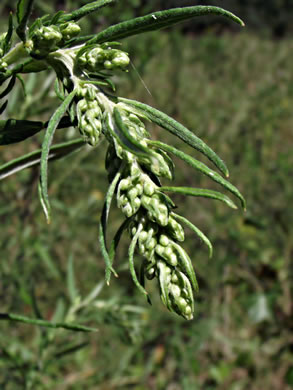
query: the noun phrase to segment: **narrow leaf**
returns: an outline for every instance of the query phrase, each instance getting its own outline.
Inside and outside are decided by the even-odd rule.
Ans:
[[[209,168],[204,164],[172,146],[163,143],[159,141],[148,141],[149,144],[160,148],[175,155],[177,157],[184,161],[192,167],[197,170],[201,172],[216,182],[220,184],[225,188],[235,195],[241,202],[243,208],[245,211],[246,204],[244,199],[238,189],[216,172]]]
[[[13,75],[10,80],[7,86],[3,92],[1,93],[0,94],[0,99],[4,99],[2,98],[5,97],[13,88],[15,84],[16,78],[16,77],[17,76]]]
[[[42,150],[40,149],[32,152],[8,162],[1,166],[0,167],[0,180],[5,178],[26,168],[34,166],[39,164],[41,160],[41,156]],[[85,145],[84,140],[80,138],[75,140],[64,143],[57,144],[51,147],[48,158],[50,160],[55,160],[64,157]]]
[[[198,285],[195,273],[192,264],[191,260],[188,255],[185,251],[181,246],[174,242],[171,243],[173,247],[177,252],[181,260],[182,266],[192,285],[195,291],[198,291]]]
[[[8,104],[8,100],[7,100],[1,105],[0,110],[0,115],[4,112]]]
[[[51,328],[61,328],[75,331],[90,332],[94,331],[94,332],[98,331],[98,329],[92,328],[78,324],[74,323],[67,322],[67,323],[54,322],[38,319],[28,317],[12,313],[0,313],[0,321],[3,320],[7,320],[19,322],[34,325],[46,327]]]
[[[132,219],[133,218],[128,218],[121,224],[114,237],[110,245],[109,254],[110,259],[112,264],[116,254],[116,250],[119,244],[121,237],[123,233],[127,228]]]
[[[211,190],[206,189],[202,189],[187,187],[169,187],[163,186],[165,187],[160,187],[159,190],[163,192],[170,192],[177,193],[189,196],[202,197],[204,197],[219,200],[223,202],[233,209],[237,209],[237,207],[233,201],[227,196],[219,192]]]
[[[34,135],[40,131],[44,128],[44,122],[21,120],[9,119],[7,120],[0,120],[0,145],[6,145],[23,141],[27,138]]]
[[[105,279],[108,286],[110,282],[111,273],[112,271],[117,278],[117,275],[112,266],[113,258],[109,256],[107,248],[106,239],[106,233],[109,213],[111,204],[116,187],[121,175],[121,171],[118,171],[111,184],[107,192],[106,198],[103,209],[99,225],[99,239],[102,252],[106,265],[106,272]]]
[[[175,120],[164,113],[146,104],[132,100],[124,98],[119,98],[119,101],[123,102],[142,111],[140,112],[145,115],[154,123],[173,134],[185,142],[185,143],[204,154],[209,160],[213,162],[218,169],[227,177],[229,176],[228,170],[225,164],[221,158],[205,143],[184,126]]]
[[[25,42],[26,40],[26,32],[28,20],[31,14],[34,1],[35,0],[19,0],[17,6],[17,19],[19,24],[16,30],[17,34],[22,41]]]
[[[73,256],[71,255],[69,255],[69,257],[67,265],[67,287],[70,299],[72,304],[74,303],[78,296],[78,291],[76,287],[75,275],[74,266]]]
[[[101,8],[108,5],[112,4],[116,2],[116,0],[98,0],[96,1],[90,2],[82,7],[76,10],[69,14],[64,15],[60,17],[59,21],[60,23],[60,19],[62,22],[69,21],[77,21],[83,17],[89,14],[97,11]]]
[[[129,263],[130,271],[133,280],[138,289],[145,295],[149,294],[148,293],[140,283],[137,277],[134,265],[134,253],[136,245],[138,240],[139,234],[140,234],[142,229],[142,225],[141,224],[138,228],[136,233],[133,238],[129,247],[128,255],[129,257]]]
[[[195,17],[208,15],[210,14],[224,16],[243,26],[244,24],[237,16],[221,8],[210,6],[193,6],[189,7],[175,8],[164,11],[159,11],[145,16],[132,19],[109,27],[96,35],[96,37],[89,41],[89,44],[94,43],[98,43],[125,38],[131,36],[149,31],[165,28],[185,20]]]
[[[187,219],[173,212],[170,214],[180,222],[184,223],[208,246],[209,250],[209,256],[212,257],[213,249],[212,245],[210,241],[206,235],[193,224]]]
[[[55,131],[62,117],[63,117],[76,93],[76,90],[73,90],[65,99],[55,112],[49,121],[47,129],[42,146],[41,162],[40,177],[40,198],[43,205],[44,211],[47,216],[47,222],[50,223],[50,208],[48,196],[48,172],[47,174],[48,166],[48,159],[51,145]]]
[[[11,44],[11,40],[13,32],[14,27],[13,24],[13,16],[12,12],[10,12],[9,17],[8,26],[8,30],[3,43],[3,53],[5,54],[10,50]]]

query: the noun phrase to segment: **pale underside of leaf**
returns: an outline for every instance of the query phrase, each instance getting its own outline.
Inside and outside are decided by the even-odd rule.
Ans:
[[[159,141],[148,141],[149,144],[162,149],[168,152],[173,154],[177,157],[184,161],[189,165],[207,176],[216,182],[221,185],[232,193],[239,199],[244,210],[245,210],[246,204],[245,200],[241,194],[238,189],[216,172],[206,166],[206,165],[183,152],[170,145],[168,145]]]
[[[48,223],[50,222],[50,208],[48,194],[48,159],[51,145],[55,131],[62,117],[63,117],[76,93],[76,90],[73,90],[64,100],[54,113],[49,122],[45,135],[42,146],[41,162],[40,175],[40,180],[39,193],[41,201]]]
[[[218,169],[227,177],[229,176],[228,170],[225,164],[221,158],[203,141],[194,134],[184,126],[166,114],[150,106],[143,103],[128,99],[124,98],[119,98],[119,100],[137,109],[141,110],[141,113],[145,115],[154,123],[173,134],[182,140],[188,145],[204,154],[209,160],[213,162]]]

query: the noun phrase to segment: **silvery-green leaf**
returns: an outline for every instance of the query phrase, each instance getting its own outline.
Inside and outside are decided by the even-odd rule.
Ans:
[[[91,13],[95,12],[105,6],[112,4],[116,2],[116,0],[96,0],[98,1],[87,2],[89,3],[85,5],[69,14],[66,14],[60,17],[58,21],[60,24],[60,22],[71,21],[77,21],[81,19],[83,17]]]
[[[16,30],[17,33],[20,39],[25,42],[26,38],[26,31],[28,20],[31,14],[34,1],[35,0],[19,0],[17,6],[17,14],[16,12],[18,22],[19,24]]]
[[[5,178],[26,168],[28,168],[39,164],[41,160],[41,156],[42,150],[38,149],[23,156],[19,157],[0,166],[0,180]],[[51,147],[48,158],[49,161],[59,159],[69,154],[85,145],[84,140],[80,138],[68,142],[57,144]]]
[[[190,221],[183,217],[173,212],[172,211],[171,215],[180,222],[184,223],[208,246],[209,250],[209,256],[212,257],[213,249],[212,245],[210,241],[204,233],[200,230],[193,224]]]
[[[121,171],[118,171],[116,175],[108,189],[100,221],[99,226],[99,239],[102,252],[106,265],[106,274],[105,279],[108,286],[110,281],[111,272],[113,272],[116,277],[117,275],[112,266],[113,258],[109,254],[107,249],[106,240],[106,233],[109,214],[111,204],[116,187],[119,180],[121,176]]]
[[[246,205],[245,201],[238,189],[220,175],[216,172],[207,167],[206,165],[172,146],[166,144],[159,141],[148,141],[149,144],[155,146],[173,154],[188,164],[195,169],[201,172],[216,182],[220,184],[225,188],[235,195],[241,202],[243,209],[245,209]]]
[[[207,145],[199,138],[184,126],[180,123],[166,114],[150,106],[143,103],[128,99],[124,98],[119,98],[119,101],[124,102],[131,107],[135,108],[145,115],[154,123],[173,134],[182,140],[188,145],[204,154],[209,160],[213,162],[218,169],[227,176],[229,176],[228,170],[225,164],[221,158]]]
[[[66,112],[76,93],[76,90],[73,90],[64,100],[52,116],[48,124],[47,130],[43,141],[42,148],[41,160],[40,179],[39,193],[41,201],[48,223],[50,222],[50,208],[48,194],[48,159],[51,145],[55,131],[61,119]]]
[[[145,16],[132,19],[109,27],[96,35],[89,43],[101,43],[113,40],[117,40],[149,31],[165,28],[191,18],[199,16],[212,15],[218,15],[226,17],[243,26],[244,24],[237,16],[219,7],[207,6],[193,6],[191,7],[185,7],[175,8],[163,11],[154,12]]]
[[[237,207],[233,201],[227,196],[219,192],[211,190],[206,189],[202,189],[187,187],[172,187],[164,186],[159,188],[160,191],[165,192],[172,192],[181,194],[189,196],[202,197],[204,197],[219,200],[223,202],[233,209],[237,209]]]

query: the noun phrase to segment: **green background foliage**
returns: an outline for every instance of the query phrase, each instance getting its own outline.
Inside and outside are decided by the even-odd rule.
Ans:
[[[16,323],[0,322],[0,389],[174,389],[285,390],[293,388],[293,311],[292,300],[293,214],[292,210],[293,142],[293,86],[292,82],[293,46],[289,23],[289,1],[268,0],[265,5],[257,0],[249,2],[208,2],[236,12],[249,26],[244,30],[227,28],[226,21],[194,21],[165,32],[155,32],[125,40],[122,47],[130,53],[134,67],[116,80],[120,95],[147,103],[171,115],[191,129],[222,157],[230,169],[231,181],[243,192],[248,205],[246,214],[228,209],[220,203],[174,195],[179,211],[207,233],[214,246],[214,256],[210,260],[205,246],[189,232],[186,245],[196,267],[200,288],[197,298],[195,319],[188,323],[163,309],[157,296],[153,294],[153,305],[149,306],[135,287],[127,271],[127,238],[121,245],[118,262],[119,279],[112,278],[110,287],[103,286],[104,264],[99,250],[97,229],[107,183],[104,167],[105,147],[87,148],[51,164],[49,168],[49,192],[52,209],[52,222],[47,226],[37,195],[39,167],[24,171],[1,182],[0,191],[1,240],[0,245],[0,292],[1,312],[14,312],[29,316],[61,321],[68,319],[100,329],[95,333],[76,333],[60,329],[47,329]],[[10,96],[5,116],[14,118],[46,121],[57,103],[52,91],[53,75],[32,74],[26,77],[27,95],[25,100],[20,82]],[[191,4],[187,2],[170,1],[148,2],[130,0],[82,21],[85,32],[92,33],[107,25],[107,20],[114,22],[166,7]],[[178,160],[176,164],[176,185],[214,188],[207,179],[195,173]],[[21,144],[1,148],[1,163],[40,147],[43,135],[39,134]],[[152,137],[182,147],[182,143],[153,126]],[[122,221],[119,211],[114,209],[109,234],[115,232]],[[72,139],[74,129],[56,131],[56,142]],[[35,13],[52,12],[54,3],[38,1]],[[74,9],[78,1],[55,2],[56,9]],[[1,29],[5,29],[6,12],[14,4],[3,1]],[[86,297],[95,288],[95,297],[91,300]],[[148,288],[151,293],[157,288],[150,282]],[[283,32],[279,34],[278,23],[282,23]]]

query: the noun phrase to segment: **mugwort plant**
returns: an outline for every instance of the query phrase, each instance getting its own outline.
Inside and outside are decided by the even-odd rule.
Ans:
[[[228,172],[226,165],[205,143],[183,125],[162,112],[144,103],[118,96],[112,78],[118,72],[127,71],[130,61],[129,54],[124,51],[119,41],[131,36],[167,27],[190,18],[205,15],[220,15],[244,26],[240,19],[226,10],[212,6],[196,6],[168,9],[113,25],[94,35],[83,36],[78,21],[90,13],[99,12],[102,7],[112,5],[116,0],[100,0],[88,3],[79,9],[70,13],[61,11],[53,15],[46,15],[30,23],[29,19],[33,8],[33,0],[19,0],[16,16],[10,15],[8,29],[0,38],[0,83],[5,86],[0,96],[3,100],[13,89],[16,79],[22,80],[21,74],[54,70],[56,76],[55,92],[61,103],[47,123],[24,120],[6,119],[0,121],[0,145],[6,145],[22,141],[45,129],[42,149],[8,162],[0,167],[0,179],[33,165],[40,164],[39,197],[48,222],[52,219],[48,193],[48,161],[66,156],[87,143],[95,149],[104,137],[107,142],[106,168],[110,184],[106,195],[99,226],[99,242],[106,266],[106,283],[110,282],[111,273],[117,276],[113,263],[121,236],[124,231],[128,232],[130,239],[128,254],[130,274],[137,288],[148,297],[144,279],[157,279],[162,302],[170,310],[190,321],[194,316],[194,294],[199,290],[191,259],[184,249],[184,226],[192,230],[208,247],[212,255],[212,246],[208,238],[193,224],[175,212],[175,204],[167,194],[178,193],[190,196],[216,199],[236,210],[236,205],[228,196],[214,190],[161,185],[161,179],[173,180],[174,166],[171,156],[175,156],[219,184],[240,200],[241,207],[245,208],[245,200],[239,191],[227,180]],[[208,158],[220,172],[213,170],[203,163],[171,145],[152,139],[147,127],[149,121],[169,132]],[[125,219],[109,245],[106,240],[109,211],[114,198]],[[65,128],[73,125],[81,136],[69,142],[51,145],[57,128]],[[135,254],[140,254],[142,258],[138,273],[134,263]],[[1,114],[5,111],[7,104],[5,99],[0,108]]]

